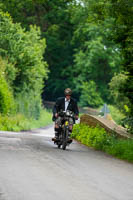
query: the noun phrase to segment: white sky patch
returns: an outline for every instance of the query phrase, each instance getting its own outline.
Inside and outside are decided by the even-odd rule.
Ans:
[[[76,0],[76,2],[82,6],[84,6],[84,4],[82,0]]]

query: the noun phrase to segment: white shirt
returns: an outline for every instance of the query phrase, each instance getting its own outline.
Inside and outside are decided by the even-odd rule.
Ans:
[[[69,104],[70,100],[67,100],[65,97],[65,111],[66,111]]]

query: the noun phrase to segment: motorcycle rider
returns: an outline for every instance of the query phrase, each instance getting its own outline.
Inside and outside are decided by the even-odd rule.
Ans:
[[[68,110],[72,111],[75,115],[75,119],[77,120],[79,115],[79,112],[76,100],[75,99],[71,97],[72,93],[72,90],[70,88],[66,88],[64,91],[65,97],[59,97],[56,102],[53,109],[53,121],[55,121],[55,125],[54,129],[55,131],[55,136],[56,137],[52,138],[53,141],[58,139],[59,135],[59,126],[61,125],[62,121],[62,117],[61,117],[57,114],[61,111],[65,111]],[[73,126],[73,125],[75,122],[76,121],[72,118],[70,118],[69,121],[69,131],[71,134]]]

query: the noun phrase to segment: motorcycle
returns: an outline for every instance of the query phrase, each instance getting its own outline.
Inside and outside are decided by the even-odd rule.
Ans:
[[[74,113],[72,111],[66,110],[68,111],[62,111],[57,114],[62,118],[62,122],[59,128],[59,138],[55,140],[54,139],[54,144],[55,144],[59,147],[57,148],[61,148],[61,146],[64,151],[66,148],[66,146],[70,145],[72,143],[72,139],[70,139],[69,134],[70,136],[69,131],[69,118],[73,118],[74,121]]]

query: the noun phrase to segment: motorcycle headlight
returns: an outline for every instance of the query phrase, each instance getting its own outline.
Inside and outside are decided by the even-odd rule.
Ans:
[[[66,115],[69,116],[69,111],[66,111]]]

